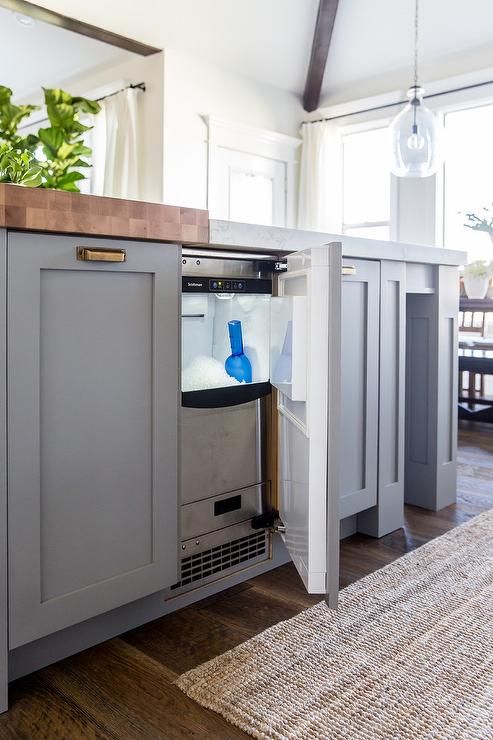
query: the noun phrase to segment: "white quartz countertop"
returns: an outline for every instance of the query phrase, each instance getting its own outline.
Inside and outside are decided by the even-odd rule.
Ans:
[[[391,260],[417,263],[451,265],[464,265],[468,260],[465,252],[434,247],[368,239],[343,235],[330,234],[277,227],[254,225],[218,220],[210,220],[209,247],[216,247],[222,249],[245,249],[268,253],[291,252],[326,245],[332,242],[342,242],[343,257],[382,260]]]

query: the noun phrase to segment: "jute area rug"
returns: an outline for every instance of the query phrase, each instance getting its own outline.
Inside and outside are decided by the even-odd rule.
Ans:
[[[436,539],[342,590],[338,612],[330,612],[323,602],[275,626],[222,655],[180,676],[177,686],[203,706],[213,710],[256,738],[336,739],[353,740],[376,738],[384,740],[425,738],[442,740],[493,738],[493,509]]]

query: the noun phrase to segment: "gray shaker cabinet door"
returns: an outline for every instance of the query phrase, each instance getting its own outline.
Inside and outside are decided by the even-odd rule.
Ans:
[[[377,504],[378,399],[380,263],[375,261],[344,258],[344,263],[355,267],[355,275],[344,275],[342,286],[342,343],[341,354],[342,362],[341,417],[341,469],[340,474],[341,486],[340,519],[345,518]]]
[[[177,578],[178,505],[177,460],[180,248],[173,245],[16,233],[8,236],[8,412],[10,645],[11,649],[171,585]],[[77,261],[76,247],[125,249],[125,263]]]

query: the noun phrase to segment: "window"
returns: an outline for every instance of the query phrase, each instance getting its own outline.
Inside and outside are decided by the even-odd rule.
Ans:
[[[264,174],[239,170],[230,170],[229,209],[229,218],[233,221],[247,223],[254,223],[266,225],[272,225],[274,209],[273,195],[274,185],[274,180]]]
[[[391,177],[390,173],[388,131],[385,126],[368,130],[343,134],[343,233],[356,236],[385,240],[389,240],[390,198]]]
[[[484,207],[492,207],[490,218],[493,216],[493,138],[493,105],[485,105],[477,107],[453,111],[445,114],[444,119],[446,135],[446,155],[444,169],[444,247],[468,251],[468,261],[484,259],[492,260],[493,250],[488,234],[471,230],[464,226],[465,214],[469,212],[481,213]]]
[[[215,154],[216,175],[214,183],[216,199],[211,211],[213,217],[227,220],[264,225],[285,225],[286,217],[285,209],[286,197],[286,174],[284,165],[276,160],[226,148],[218,147]]]

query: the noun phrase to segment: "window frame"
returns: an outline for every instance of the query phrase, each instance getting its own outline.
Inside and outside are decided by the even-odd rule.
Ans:
[[[452,100],[433,108],[443,127],[446,131],[446,119],[449,114],[493,105],[493,91],[489,94],[485,94],[472,97],[468,95],[461,96],[456,93],[451,93]],[[447,193],[446,184],[447,158],[445,153],[444,160],[439,169],[436,176],[436,240],[435,245],[441,247],[445,247],[446,213],[446,201]]]
[[[397,212],[399,200],[398,198],[396,177],[389,171],[389,216],[388,220],[378,220],[355,223],[344,222],[344,137],[351,135],[363,133],[379,129],[387,128],[391,120],[389,116],[382,117],[380,111],[378,116],[371,117],[356,123],[343,122],[339,125],[341,148],[341,171],[340,176],[341,186],[340,215],[341,233],[345,234],[348,230],[353,229],[379,227],[388,227],[389,231],[389,240],[395,240],[397,231]]]
[[[211,115],[204,117],[207,125],[207,206],[212,218],[215,213],[221,213],[224,206],[224,195],[220,184],[221,152],[231,152],[259,158],[266,161],[279,163],[284,168],[283,183],[284,214],[283,223],[277,225],[294,228],[296,224],[296,214],[298,162],[298,150],[302,142],[301,138],[294,137],[269,130],[250,126]]]

